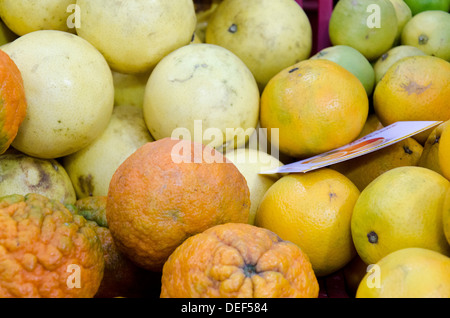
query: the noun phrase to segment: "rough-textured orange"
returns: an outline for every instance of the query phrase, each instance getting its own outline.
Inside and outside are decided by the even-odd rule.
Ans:
[[[29,194],[25,196],[15,195],[0,198],[0,298],[92,298],[97,291],[103,276],[104,263],[101,243],[92,226],[80,215],[73,214],[60,202],[51,200],[39,194]]]
[[[215,226],[188,239],[176,249],[164,265],[162,277],[161,298],[313,298],[318,297],[319,287],[318,282],[308,258],[297,245],[288,241],[284,241],[274,233],[266,229],[247,224],[237,223],[230,223]]]
[[[111,179],[107,198],[106,215],[109,228],[119,249],[140,267],[155,271],[161,271],[164,263],[177,246],[187,238],[217,224],[230,222],[247,223],[250,209],[250,194],[245,178],[233,163],[227,161],[223,155],[212,148],[186,140],[165,138],[144,145],[127,158],[118,168]],[[184,148],[182,154],[188,162],[177,162],[179,152],[174,149]],[[210,160],[211,156],[218,158],[217,162]]]
[[[4,153],[16,136],[18,130],[26,115],[26,99],[22,76],[17,66],[4,51],[0,50],[0,154]]]
[[[103,279],[97,292],[94,298],[131,297],[146,297],[159,295],[160,287],[160,275],[143,269],[137,266],[126,257],[123,253],[119,251],[109,230],[106,220],[106,196],[94,196],[92,197],[87,197],[77,200],[74,206],[74,211],[79,214],[83,215],[87,220],[94,222],[97,226],[95,227],[97,235],[101,242],[104,255],[105,265]]]

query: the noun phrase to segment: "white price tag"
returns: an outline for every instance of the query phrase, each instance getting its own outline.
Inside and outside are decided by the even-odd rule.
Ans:
[[[290,173],[305,172],[317,169],[350,159],[376,151],[431,128],[440,124],[443,121],[400,121],[385,127],[384,127],[346,145],[338,148],[309,158],[296,162],[284,165],[278,168],[260,172],[260,174]]]

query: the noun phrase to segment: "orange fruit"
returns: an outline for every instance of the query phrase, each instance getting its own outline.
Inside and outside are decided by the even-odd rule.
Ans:
[[[274,145],[282,152],[290,156],[299,158],[311,156],[342,146],[354,140],[361,131],[368,116],[368,98],[364,87],[357,77],[343,67],[334,62],[323,59],[312,59],[303,61],[283,70],[271,79],[263,91],[261,99],[260,121],[261,127],[266,128],[268,136],[271,140],[272,129],[279,129],[279,143]]]
[[[16,136],[19,128],[25,117],[27,104],[26,99],[22,76],[17,66],[4,51],[0,50],[0,96],[1,100],[0,107],[0,154],[4,153]]]
[[[85,218],[80,215],[73,214],[61,203],[38,194],[29,194],[25,196],[17,195],[6,196],[0,199],[0,298],[89,298],[95,295],[100,285],[103,276],[104,264],[102,247],[94,228]]]
[[[160,271],[164,263],[177,246],[190,236],[201,232],[214,225],[229,222],[248,222],[250,205],[250,193],[245,179],[238,169],[221,154],[212,148],[192,141],[165,138],[144,145],[138,149],[121,164],[112,177],[109,188],[106,209],[106,216],[109,228],[119,249],[128,257],[138,265],[149,270]],[[181,157],[184,161],[178,161]]]
[[[444,121],[450,119],[450,109],[447,104],[450,99],[450,63],[440,58],[429,56],[413,56],[411,57],[406,57],[398,61],[391,66],[377,85],[374,92],[373,99],[374,109],[381,123],[386,126],[398,121],[425,121],[429,120],[433,121],[438,120]],[[431,131],[430,129],[413,137],[423,145]]]
[[[307,256],[298,246],[288,241],[284,241],[271,231],[253,225],[240,223],[228,223],[212,227],[205,231],[189,238],[177,248],[164,265],[161,282],[161,298],[294,298],[318,298],[319,286]]]
[[[295,243],[308,255],[316,275],[322,277],[337,271],[347,264],[356,254],[352,239],[350,225],[353,208],[359,195],[359,190],[347,177],[332,169],[325,168],[305,173],[286,175],[278,180],[268,189],[263,198],[256,213],[255,225],[271,230],[283,239]]]
[[[129,297],[146,297],[150,295],[159,296],[160,288],[160,274],[147,271],[137,266],[132,262],[118,249],[110,232],[108,226],[106,219],[106,196],[94,196],[82,198],[76,201],[74,205],[69,207],[73,208],[73,212],[81,215],[89,221],[93,223],[97,235],[100,239],[103,251],[105,265],[103,278],[96,294],[94,298]]]

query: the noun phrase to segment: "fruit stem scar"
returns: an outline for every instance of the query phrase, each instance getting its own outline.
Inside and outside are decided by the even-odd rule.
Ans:
[[[405,145],[404,147],[403,145],[403,148],[405,152],[405,153],[410,154],[414,153],[413,152],[409,147]]]
[[[441,136],[436,136],[436,137],[433,144],[439,143],[440,137]]]
[[[422,45],[423,45],[427,44],[428,40],[428,37],[426,35],[422,34],[421,34],[418,39],[418,43]]]
[[[256,267],[255,265],[245,264],[243,269],[245,277],[250,277],[257,273],[256,271]]]
[[[232,33],[236,33],[237,31],[237,25],[233,23],[230,27],[229,26],[228,32]]]
[[[329,193],[330,203],[332,199],[337,197],[337,194],[333,192],[331,192]]]
[[[371,231],[371,232],[367,234],[368,239],[370,243],[374,244],[378,242],[378,238],[377,234],[373,231]]]

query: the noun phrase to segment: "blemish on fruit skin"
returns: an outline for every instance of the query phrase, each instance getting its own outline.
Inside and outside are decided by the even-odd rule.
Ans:
[[[289,69],[289,73],[292,73],[299,69],[297,66],[296,68],[294,68],[290,70]]]
[[[86,175],[88,176],[79,176],[78,179],[78,183],[82,193],[84,193],[88,195],[89,196],[93,196],[94,189],[93,182],[93,178],[91,174]]]
[[[384,53],[381,57],[382,62],[383,61],[387,59],[389,55],[388,53]]]
[[[232,33],[236,33],[237,31],[237,25],[233,23],[230,27],[229,26],[228,32]]]
[[[183,79],[173,78],[175,79],[169,79],[170,82],[177,82],[182,83],[187,81],[193,78],[195,74],[195,73],[200,67],[203,68],[208,68],[208,64],[204,63],[200,64],[195,64],[194,67],[192,74],[191,74],[187,77]]]
[[[320,51],[319,54],[318,52],[316,56],[319,57],[321,57],[326,55],[329,53],[326,51],[322,51],[324,50]]]
[[[333,192],[331,192],[329,193],[330,203],[333,198],[337,198],[337,194]]]
[[[436,136],[436,137],[433,144],[439,143],[440,139],[440,136]]]
[[[33,165],[36,170],[37,170],[38,176],[37,183],[36,181],[35,183],[36,179],[32,177],[29,180],[29,174],[28,173],[33,170],[29,170],[20,163],[21,168],[25,175],[26,176],[25,181],[30,190],[33,191],[41,189],[48,189],[52,186],[52,181],[50,177],[43,168],[39,165]]]
[[[429,88],[431,87],[432,83],[432,82],[426,86],[421,85],[413,81],[411,81],[407,84],[402,84],[400,85],[402,89],[404,89],[408,94],[408,96],[414,93],[418,95],[419,94],[421,94]]]
[[[372,231],[367,234],[368,240],[370,243],[375,244],[378,242],[378,238],[377,234],[373,231]]]
[[[173,210],[168,210],[164,212],[169,216],[169,217],[175,221],[182,221],[181,215],[181,211],[177,209],[171,209]]]
[[[405,152],[405,153],[410,154],[414,153],[413,152],[408,146],[404,145],[403,148]]]
[[[422,34],[418,37],[418,44],[422,45],[426,45],[428,42],[428,37],[426,35]]]
[[[56,171],[60,170],[59,169],[57,165],[53,162],[51,162],[52,168]]]

